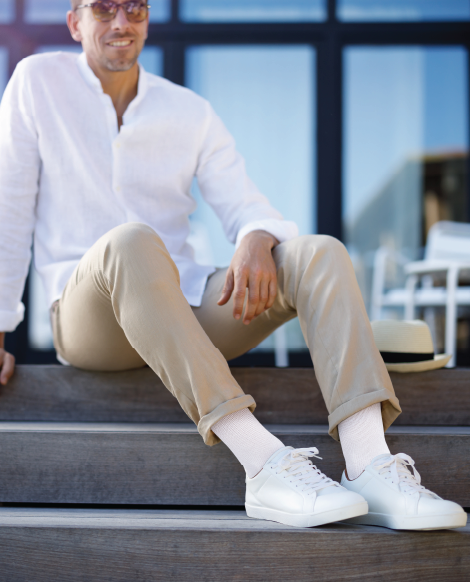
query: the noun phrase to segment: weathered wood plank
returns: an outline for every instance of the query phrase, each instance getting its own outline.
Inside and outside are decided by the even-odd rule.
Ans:
[[[154,504],[177,505],[244,505],[244,472],[226,446],[206,447],[193,425],[92,425],[40,423],[0,423],[0,502],[27,503]],[[424,485],[441,495],[470,508],[470,466],[467,459],[470,446],[470,428],[392,427],[386,434],[392,453],[405,452],[414,457]],[[326,426],[301,426],[277,425],[269,427],[285,444],[297,447],[317,446],[323,459],[317,465],[328,475],[339,481],[344,464],[339,444],[328,436]]]
[[[0,507],[0,581],[5,582],[48,582],[59,579],[63,582],[103,582],[198,581],[283,582],[287,580],[331,582],[368,579],[394,582],[398,580],[418,580],[422,582],[463,582],[468,580],[470,571],[470,528],[454,531],[422,532],[394,532],[387,529],[336,524],[320,528],[300,529],[263,521],[235,518],[228,512],[220,520],[181,511],[181,520],[169,519],[155,511],[153,519],[127,518],[114,511],[114,517],[100,518],[100,510],[79,517],[80,511],[63,513],[52,522],[51,509],[41,519],[39,511],[34,519],[19,512],[15,518],[3,515]]]
[[[187,422],[187,418],[173,397],[149,368],[119,373],[93,373],[62,366],[18,366],[15,376],[6,387],[0,387],[0,420],[119,422]],[[233,368],[232,372],[246,393],[252,394],[257,403],[256,415],[263,423],[308,424],[324,424],[327,418],[327,411],[312,369],[274,368]],[[414,374],[392,374],[392,379],[404,413],[396,421],[397,425],[470,425],[470,369],[441,370]]]

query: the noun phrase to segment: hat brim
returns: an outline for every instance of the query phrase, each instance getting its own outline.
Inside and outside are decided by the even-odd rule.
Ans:
[[[438,369],[444,367],[450,360],[452,356],[448,354],[440,354],[435,356],[433,360],[429,360],[409,363],[401,363],[385,364],[388,371],[393,372],[405,373],[412,372],[423,372]]]

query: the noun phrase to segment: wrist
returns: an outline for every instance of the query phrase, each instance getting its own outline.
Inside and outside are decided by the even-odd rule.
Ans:
[[[0,332],[0,349],[4,349],[5,333],[6,332]]]
[[[245,235],[241,242],[246,241],[247,243],[253,240],[258,244],[266,244],[270,250],[277,246],[280,243],[278,239],[268,232],[263,230],[254,230]]]

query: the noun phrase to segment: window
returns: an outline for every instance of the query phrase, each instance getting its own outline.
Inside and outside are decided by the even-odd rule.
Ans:
[[[465,221],[467,216],[466,170],[468,144],[468,127],[467,52],[461,47],[349,47],[344,52],[344,126],[343,229],[345,241],[354,260],[359,281],[367,304],[371,287],[372,255],[378,247],[384,247],[418,259],[430,227],[439,220]]]
[[[180,13],[182,21],[195,22],[285,22],[322,21],[326,16],[326,5],[325,0],[203,0],[180,0]]]
[[[470,0],[354,0],[338,0],[337,7],[338,19],[345,21],[417,21],[468,20],[470,16]]]
[[[65,23],[67,10],[70,10],[70,0],[26,0],[25,7],[25,21],[32,24],[51,23]],[[168,20],[170,15],[170,4],[169,0],[152,0],[151,5],[150,22],[163,22]],[[84,0],[84,4],[91,3]]]
[[[15,15],[14,4],[14,0],[0,0],[0,23],[8,23],[13,21]]]

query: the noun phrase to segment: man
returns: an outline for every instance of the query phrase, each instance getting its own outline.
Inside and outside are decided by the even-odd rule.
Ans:
[[[0,111],[0,330],[12,331],[23,317],[21,297],[30,258],[31,238],[34,234],[35,261],[51,303],[55,347],[62,361],[87,370],[125,370],[148,364],[176,397],[209,446],[223,440],[243,465],[247,474],[246,508],[249,516],[305,527],[346,519],[408,529],[453,528],[466,524],[464,510],[426,490],[406,467],[414,463],[407,455],[390,455],[383,433],[401,411],[373,337],[348,254],[340,242],[325,236],[298,237],[295,225],[284,221],[246,176],[243,161],[235,150],[233,140],[207,102],[186,89],[147,73],[136,63],[147,36],[148,10],[146,3],[100,1],[85,5],[74,0],[66,19],[73,38],[84,46],[82,56],[60,53],[32,56],[19,64],[4,95]],[[309,461],[318,449],[291,449],[268,432],[252,415],[256,402],[234,381],[226,362],[257,345],[277,327],[298,315],[329,412],[330,435],[341,441],[347,470],[342,487],[325,476]],[[197,266],[188,242],[189,215],[196,207],[189,188],[195,175],[204,198],[213,206],[236,250],[228,270]],[[1,382],[5,384],[15,368],[13,356],[0,350]]]

